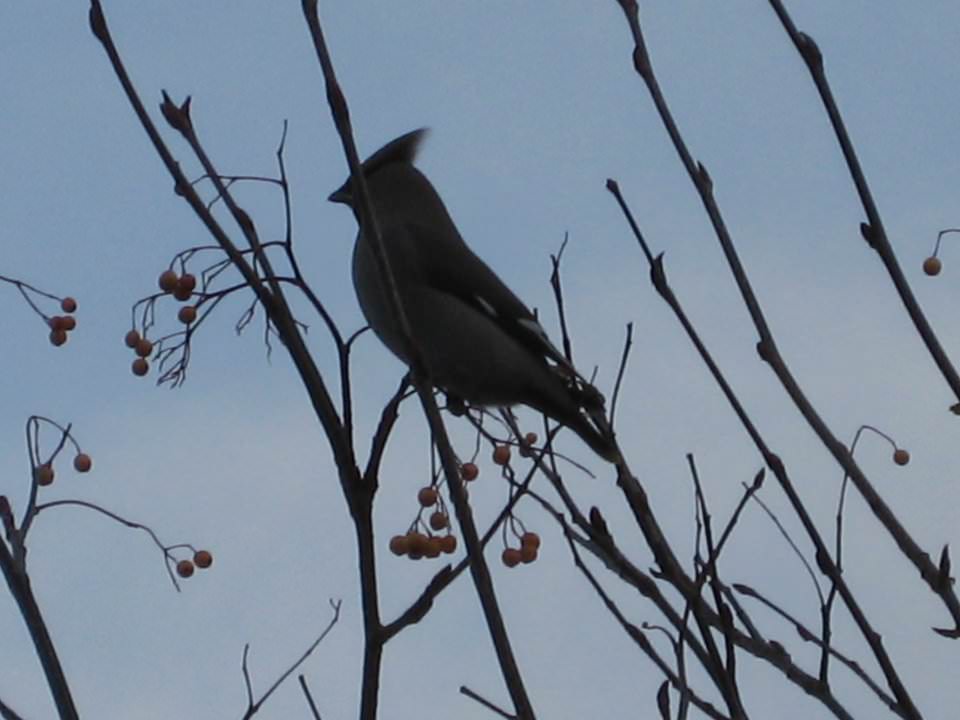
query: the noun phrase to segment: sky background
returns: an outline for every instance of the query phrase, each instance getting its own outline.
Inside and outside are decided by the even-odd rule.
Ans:
[[[0,273],[79,300],[78,328],[59,350],[12,287],[0,285],[3,376],[0,400],[0,490],[21,511],[29,482],[23,423],[34,413],[70,422],[95,471],[79,477],[64,462],[43,498],[82,498],[149,525],[168,543],[191,542],[214,551],[214,567],[172,590],[158,552],[145,537],[78,508],[41,513],[29,537],[31,576],[83,717],[99,718],[236,718],[246,707],[239,660],[246,642],[256,691],[263,692],[330,620],[329,598],[343,599],[341,622],[303,668],[325,719],[356,716],[361,646],[354,538],[326,442],[282,347],[267,359],[258,325],[238,339],[232,329],[249,299],[227,301],[196,337],[187,385],[173,392],[130,374],[131,353],[121,344],[135,300],[154,291],[156,277],[178,250],[210,242],[152,150],[87,24],[87,3],[5,3],[0,10],[0,206],[4,250]],[[646,264],[604,182],[616,178],[683,304],[827,534],[842,476],[754,350],[756,337],[699,203],[632,68],[628,28],[617,3],[405,2],[321,3],[321,18],[364,156],[401,133],[426,124],[434,129],[419,163],[438,188],[465,238],[557,333],[549,285],[549,256],[569,233],[564,279],[577,363],[609,393],[628,321],[636,339],[617,416],[620,441],[680,556],[690,558],[694,534],[692,492],[685,454],[694,452],[717,524],[722,522],[762,463],[671,314],[648,285]],[[720,5],[690,1],[644,4],[642,18],[654,68],[694,156],[708,167],[729,229],[787,361],[835,434],[848,441],[864,422],[886,431],[913,454],[907,468],[893,466],[890,446],[875,436],[863,437],[857,460],[918,542],[932,555],[958,538],[957,444],[949,391],[925,352],[876,257],[858,235],[863,214],[806,69],[766,3],[735,0]],[[130,73],[156,120],[160,91],[193,96],[193,118],[203,143],[223,173],[271,175],[284,119],[297,248],[308,278],[345,333],[363,324],[347,272],[356,227],[349,211],[324,201],[347,173],[299,2],[104,3],[108,21]],[[939,230],[957,222],[960,5],[935,0],[926,4],[790,2],[796,24],[815,38],[895,250],[948,354],[959,357],[957,249],[947,237],[942,276],[930,280],[919,269]],[[660,676],[619,630],[575,569],[556,526],[530,502],[518,516],[545,539],[538,563],[509,571],[494,563],[494,581],[533,702],[541,718],[653,717]],[[944,718],[960,699],[954,671],[957,646],[930,633],[948,617],[854,494],[847,505],[846,574],[924,713]],[[462,683],[504,706],[507,698],[469,579],[463,575],[420,625],[403,632],[385,650],[381,718],[489,718],[491,713],[456,692]],[[415,491],[429,481],[429,448],[421,411],[410,402],[389,448],[376,515],[384,616],[389,620],[415,597],[440,562],[410,563],[385,553],[388,536],[405,530],[416,511]],[[726,579],[759,587],[813,627],[818,617],[815,590],[791,551],[755,504],[747,509],[720,568]],[[29,719],[55,716],[41,670],[12,599],[0,594],[0,698]],[[358,452],[363,459],[380,410],[404,370],[370,335],[357,344],[354,361]],[[639,567],[651,566],[651,555],[621,509],[611,473],[570,435],[561,447],[597,472],[597,480],[570,471],[567,482],[584,505],[598,505]],[[741,688],[753,717],[811,718],[827,712],[767,667],[740,655]],[[283,231],[280,198],[270,187],[246,186],[238,194],[266,238]],[[470,496],[484,528],[507,495],[486,458]],[[810,670],[818,657],[777,619],[751,604],[762,627]],[[881,708],[839,668],[833,682],[846,707],[858,717],[882,717]],[[294,681],[266,704],[262,718],[308,717]],[[301,307],[319,365],[335,379],[335,356],[318,319]],[[600,572],[633,623],[660,621],[653,608]],[[844,611],[837,611],[837,647],[876,670]],[[776,487],[769,481],[762,495],[811,556]],[[182,141],[164,133],[189,175],[199,175]],[[473,448],[469,432],[450,421],[461,455]],[[177,329],[172,303],[161,307],[161,328]]]

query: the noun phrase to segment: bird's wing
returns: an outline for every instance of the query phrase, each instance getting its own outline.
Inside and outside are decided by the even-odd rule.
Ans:
[[[410,224],[404,227],[403,251],[415,257],[417,281],[457,298],[492,320],[506,333],[538,356],[548,358],[567,370],[573,372],[572,366],[550,340],[546,332],[525,304],[507,287],[487,264],[472,252],[458,235],[455,242],[437,238],[434,231],[421,225]]]

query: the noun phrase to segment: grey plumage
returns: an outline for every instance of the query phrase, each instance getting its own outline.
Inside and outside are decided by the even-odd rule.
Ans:
[[[527,307],[463,241],[436,190],[413,163],[426,130],[421,128],[391,141],[362,164],[372,206],[411,332],[434,385],[470,403],[486,406],[529,405],[572,429],[597,453],[611,462],[620,457],[603,415],[603,397],[578,375],[552,343]],[[353,280],[362,311],[377,336],[401,360],[407,361],[403,338],[391,311],[371,244],[358,234],[353,256]],[[356,208],[349,178],[329,199]]]

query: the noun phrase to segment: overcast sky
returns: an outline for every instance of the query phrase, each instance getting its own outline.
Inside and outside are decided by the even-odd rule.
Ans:
[[[94,718],[236,718],[246,707],[239,660],[248,641],[255,687],[262,692],[329,621],[328,597],[343,599],[341,622],[304,667],[325,719],[355,717],[362,649],[353,534],[324,437],[282,347],[267,358],[258,324],[240,338],[232,331],[249,298],[224,303],[196,339],[187,384],[174,392],[132,375],[123,341],[134,301],[154,291],[157,276],[177,251],[210,242],[157,159],[88,26],[86,2],[4,3],[0,11],[0,211],[4,229],[1,273],[79,299],[78,328],[59,350],[13,288],[0,284],[3,373],[0,420],[0,489],[21,512],[29,483],[23,425],[34,412],[68,423],[94,461],[94,472],[78,477],[65,462],[43,497],[87,499],[152,527],[166,543],[191,542],[214,551],[214,567],[172,590],[159,553],[144,536],[77,509],[44,512],[31,530],[29,562],[34,585],[83,716]],[[828,535],[842,476],[755,352],[756,337],[702,210],[631,65],[631,39],[616,2],[366,1],[320,3],[327,39],[350,106],[361,155],[414,127],[433,127],[419,164],[437,186],[466,239],[557,333],[549,286],[549,256],[569,233],[564,282],[577,363],[609,393],[628,321],[636,338],[617,419],[621,442],[681,557],[690,558],[694,535],[692,491],[684,453],[694,452],[717,523],[727,515],[762,462],[669,312],[648,285],[646,265],[603,182],[616,178],[690,315]],[[787,361],[835,433],[847,441],[866,422],[890,434],[914,456],[908,467],[894,467],[885,441],[867,435],[856,455],[874,483],[928,553],[958,539],[957,445],[949,391],[913,331],[880,263],[858,234],[863,214],[807,72],[766,3],[645,3],[643,21],[655,69],[692,152],[711,172],[718,201]],[[347,272],[356,227],[349,211],[324,201],[347,173],[299,2],[171,1],[160,3],[105,2],[107,17],[130,73],[156,119],[160,91],[193,96],[193,119],[203,142],[223,173],[271,175],[284,119],[297,248],[310,282],[346,333],[363,324]],[[960,5],[936,0],[924,4],[791,2],[796,23],[816,39],[891,240],[946,351],[960,358],[956,318],[960,249],[947,237],[940,278],[920,272],[938,230],[957,225]],[[574,568],[557,528],[530,502],[518,515],[545,538],[539,563],[493,574],[512,639],[540,718],[653,717],[660,676],[618,629]],[[854,495],[847,514],[846,573],[923,712],[938,718],[960,701],[954,670],[957,646],[930,633],[948,617]],[[490,718],[490,713],[456,692],[463,683],[504,706],[508,701],[468,577],[443,594],[430,615],[387,646],[381,697],[382,718]],[[391,444],[376,515],[385,618],[401,612],[440,565],[395,559],[384,551],[390,535],[405,530],[416,510],[415,490],[429,481],[429,447],[420,410],[411,402]],[[753,584],[815,628],[819,612],[811,581],[758,506],[747,510],[721,569],[727,580]],[[31,720],[55,714],[21,618],[5,589],[0,594],[0,698]],[[357,344],[354,369],[360,458],[403,368],[369,335]],[[621,509],[611,473],[570,435],[562,447],[599,474],[566,478],[584,505],[599,505],[639,567],[651,566],[651,555]],[[753,717],[809,718],[826,711],[767,667],[740,656],[741,687]],[[265,238],[283,230],[280,197],[261,185],[239,191]],[[481,527],[490,521],[507,494],[487,460],[471,495]],[[763,628],[814,673],[817,656],[786,626],[753,605]],[[883,710],[838,668],[834,688],[857,717],[881,717]],[[264,718],[307,717],[296,682],[282,688],[259,715]],[[600,572],[633,623],[660,621],[653,608]],[[335,359],[320,322],[302,307],[318,362],[334,383]],[[876,671],[862,641],[841,609],[835,637],[841,649]],[[777,489],[770,481],[762,494],[812,558]],[[184,145],[169,131],[166,136],[190,175],[199,174]],[[460,452],[470,454],[471,435],[451,419]],[[157,316],[163,329],[178,328],[169,303]]]

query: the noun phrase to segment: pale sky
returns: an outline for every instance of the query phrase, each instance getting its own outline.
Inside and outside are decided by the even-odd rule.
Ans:
[[[156,548],[143,536],[79,509],[44,512],[31,530],[29,571],[83,717],[108,719],[237,718],[246,707],[239,660],[248,641],[255,689],[263,691],[329,622],[328,598],[343,599],[341,621],[303,668],[325,719],[356,716],[361,652],[361,621],[352,530],[325,439],[282,347],[267,359],[259,324],[238,339],[232,328],[250,299],[226,301],[197,336],[186,386],[171,392],[130,374],[131,353],[122,345],[134,301],[154,291],[157,276],[177,251],[210,241],[150,147],[87,23],[87,3],[6,3],[0,10],[0,215],[5,229],[0,273],[79,300],[78,327],[62,349],[49,346],[46,329],[11,287],[0,283],[4,376],[0,420],[0,491],[22,512],[29,480],[23,426],[32,413],[71,423],[95,469],[81,477],[64,465],[43,498],[83,498],[152,527],[166,543],[191,542],[214,551],[214,566],[173,591]],[[696,196],[632,67],[628,27],[616,2],[365,2],[321,3],[321,16],[363,154],[420,125],[433,127],[419,164],[437,186],[465,238],[558,335],[549,286],[549,258],[569,232],[564,281],[577,363],[609,394],[628,321],[636,340],[618,412],[619,439],[680,556],[690,560],[694,535],[692,489],[684,454],[694,452],[717,524],[725,519],[762,462],[667,308],[650,287],[644,260],[603,182],[616,178],[687,311],[773,449],[781,455],[825,535],[830,534],[841,474],[754,350],[756,337]],[[834,432],[847,442],[864,422],[880,428],[913,454],[908,467],[893,466],[890,447],[873,435],[863,439],[856,458],[918,542],[933,556],[958,537],[957,451],[949,391],[910,325],[882,266],[858,234],[862,211],[807,71],[766,3],[737,1],[720,4],[684,1],[643,5],[643,23],[655,70],[692,152],[711,172],[719,204],[787,361]],[[161,90],[193,98],[192,118],[207,149],[224,174],[273,174],[282,122],[288,120],[287,158],[300,260],[316,292],[347,334],[363,324],[348,276],[355,226],[351,213],[324,200],[347,174],[299,2],[105,2],[107,17],[129,71],[155,119]],[[957,226],[960,5],[937,0],[925,4],[790,2],[796,24],[816,39],[890,238],[929,319],[951,357],[960,357],[956,320],[960,252],[947,237],[939,278],[920,271],[939,229]],[[507,625],[539,718],[653,717],[661,676],[622,633],[577,571],[555,524],[529,501],[517,513],[545,539],[538,563],[508,571],[488,551]],[[954,671],[957,645],[931,634],[948,616],[854,493],[847,506],[846,574],[923,713],[945,718],[960,699]],[[429,616],[386,647],[381,718],[492,718],[492,714],[456,691],[463,684],[506,707],[508,701],[469,578],[465,575],[439,599]],[[395,559],[385,545],[416,513],[416,490],[429,482],[429,446],[420,409],[409,402],[388,454],[376,516],[384,616],[393,619],[441,565]],[[816,595],[797,558],[756,505],[748,508],[720,567],[726,581],[753,585],[816,628]],[[0,592],[0,698],[28,719],[54,717],[54,709],[21,618],[4,586]],[[360,457],[404,368],[369,335],[356,345],[354,371]],[[653,562],[614,489],[612,473],[567,432],[562,448],[597,472],[597,480],[571,471],[565,479],[583,504],[600,506],[630,556],[644,569]],[[826,710],[767,667],[740,655],[741,688],[752,717],[825,718]],[[238,194],[266,238],[282,233],[282,207],[273,189],[247,185]],[[479,525],[485,528],[508,494],[486,456],[471,495]],[[772,614],[748,603],[762,627],[812,673],[818,656]],[[877,702],[838,668],[832,682],[841,701],[857,717],[884,717]],[[309,717],[295,680],[279,690],[257,717]],[[661,621],[653,607],[595,568],[633,623]],[[835,612],[837,647],[879,674],[845,612]],[[301,308],[319,364],[336,388],[335,360],[321,321]],[[777,486],[769,480],[762,495],[813,560]],[[184,143],[164,130],[188,174],[199,175]],[[457,450],[470,454],[471,433],[451,418]],[[176,330],[175,308],[160,305],[160,325]]]

